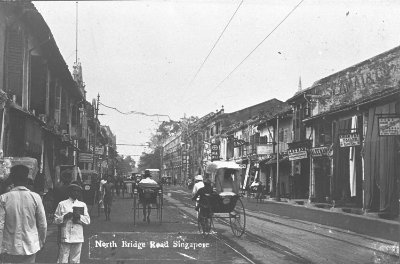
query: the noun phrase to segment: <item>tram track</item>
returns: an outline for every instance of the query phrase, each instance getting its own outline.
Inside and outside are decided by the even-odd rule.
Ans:
[[[261,247],[270,249],[284,256],[288,259],[296,263],[306,264],[310,263],[311,264],[314,263],[298,254],[297,254],[288,248],[272,241],[261,237],[255,234],[248,231],[245,231],[244,233],[248,239],[249,242],[257,243]],[[237,244],[236,242],[229,240],[231,239],[224,238],[222,234],[214,233],[209,234],[213,236],[222,243],[233,250],[238,254],[245,259],[250,263],[258,263],[253,261],[251,256],[248,256],[242,252],[233,245],[231,244]],[[188,213],[179,207],[176,207],[182,215],[186,218],[190,218],[194,225],[197,225],[197,218],[193,215]],[[229,221],[219,218],[215,218],[212,222],[217,222],[222,225],[230,229],[230,225]],[[190,209],[193,205],[180,201],[178,202],[186,206],[184,208]]]
[[[281,216],[266,212],[246,209],[246,216],[250,217],[273,224],[279,225],[290,228],[320,236],[321,237],[327,238],[353,246],[363,248],[371,251],[375,254],[377,253],[392,257],[399,257],[397,252],[383,250],[394,246],[388,242],[359,234],[348,232],[335,228],[312,223],[305,222],[300,220],[284,217],[284,219],[310,226],[317,226],[321,231],[316,231],[281,222],[268,218],[268,216],[277,218]],[[246,230],[245,233],[248,237],[265,247],[281,253],[293,258],[295,258],[298,263],[312,263],[310,260],[306,259],[292,251],[288,248],[271,240],[266,239]],[[351,241],[330,235],[329,234],[333,231],[337,233],[355,238],[355,239],[360,238],[368,240],[372,244],[379,244],[384,245],[378,248],[375,248],[360,244],[355,243]],[[229,221],[221,219],[213,219],[213,221],[217,221],[229,228]],[[181,200],[179,202],[186,207],[190,209],[193,205]],[[180,197],[186,200],[190,200],[190,198],[184,197]],[[261,217],[254,214],[260,214],[266,217]],[[321,233],[325,231],[327,234]]]

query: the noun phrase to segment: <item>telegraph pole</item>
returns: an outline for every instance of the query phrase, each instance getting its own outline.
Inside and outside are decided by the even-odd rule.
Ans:
[[[280,201],[280,185],[279,168],[279,133],[279,116],[277,116],[276,131],[277,132],[275,136],[277,136],[277,159],[276,182],[276,200],[279,201]]]
[[[99,104],[100,96],[98,93],[97,97],[97,101],[95,107],[95,121],[94,119],[95,127],[94,141],[93,152],[93,168],[96,172],[97,170],[97,165],[96,150],[97,142],[98,124],[98,116]]]

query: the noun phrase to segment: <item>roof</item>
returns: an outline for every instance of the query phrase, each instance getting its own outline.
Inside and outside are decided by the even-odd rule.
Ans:
[[[300,91],[296,92],[291,98],[287,99],[286,103],[287,102],[293,101],[303,95],[322,84],[322,83],[327,82],[332,78],[336,78],[340,75],[344,75],[349,71],[354,71],[359,67],[364,66],[364,65],[373,63],[386,56],[392,53],[400,51],[400,46],[391,49],[387,51],[365,60],[352,66],[339,71],[335,73],[318,80],[314,82],[312,86]]]
[[[60,75],[60,80],[65,84],[67,89],[70,89],[71,93],[75,96],[80,98],[84,98],[83,90],[80,89],[77,84],[74,80],[62,55],[61,54],[51,31],[44,19],[34,5],[34,4],[29,1],[20,1],[16,2],[8,2],[7,4],[15,6],[22,9],[23,15],[21,16],[21,20],[32,32],[37,39],[40,44],[41,42],[42,51],[51,66],[53,70],[57,71]]]

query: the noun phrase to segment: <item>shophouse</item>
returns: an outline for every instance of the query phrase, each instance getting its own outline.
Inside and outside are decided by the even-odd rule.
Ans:
[[[40,192],[46,192],[59,182],[60,174],[64,169],[77,168],[80,152],[90,150],[89,145],[94,134],[90,126],[91,119],[96,119],[90,111],[91,107],[85,98],[85,87],[82,77],[82,68],[78,61],[74,66],[72,76],[59,50],[52,34],[48,26],[33,4],[28,1],[10,1],[0,3],[0,62],[1,132],[0,147],[1,157],[30,157],[36,159],[39,166],[39,171],[35,180],[35,189]],[[73,173],[76,178],[78,173]]]
[[[171,182],[175,184],[180,182],[182,173],[183,165],[186,165],[182,158],[181,131],[175,135],[170,137],[166,141],[163,145],[163,157],[162,161],[163,173],[163,177],[169,178]]]
[[[274,113],[274,115],[259,121],[257,126],[259,138],[258,153],[265,155],[260,162],[260,169],[261,179],[265,179],[265,184],[270,194],[277,197],[286,197],[290,198],[293,191],[293,179],[291,176],[291,165],[288,156],[288,144],[292,142],[292,110],[286,103],[282,110]]]
[[[287,101],[295,107],[296,111],[304,114],[302,121],[305,126],[306,139],[310,133],[312,140],[310,178],[310,201],[330,203],[334,206],[342,206],[363,208],[367,211],[377,212],[390,216],[398,216],[399,180],[399,145],[400,123],[399,101],[400,83],[400,46],[315,82],[312,87],[298,93]]]

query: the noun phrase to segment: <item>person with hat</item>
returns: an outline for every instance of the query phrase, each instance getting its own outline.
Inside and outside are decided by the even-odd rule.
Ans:
[[[152,203],[146,200],[147,199],[142,199],[143,215],[143,220],[145,223],[146,219],[149,224],[150,222],[151,204]],[[144,178],[139,181],[138,186],[143,185],[143,184],[148,186],[151,185],[158,186],[158,184],[155,180],[151,179],[151,175],[150,171],[146,170],[144,174]],[[147,218],[146,215],[146,210],[147,212]]]
[[[3,256],[4,263],[34,263],[36,258],[36,254],[43,246],[46,240],[47,224],[44,207],[40,196],[26,188],[28,181],[29,168],[23,165],[14,165],[10,171],[10,177],[14,187],[8,192],[0,196],[0,252]]]
[[[104,204],[104,209],[106,220],[106,221],[110,221],[110,217],[112,204],[114,197],[113,193],[114,193],[115,186],[113,182],[113,178],[110,176],[108,176],[107,181],[103,186],[102,189],[102,200]]]
[[[193,188],[192,192],[193,196],[197,196],[196,195],[199,189],[203,188],[204,186],[203,179],[202,175],[197,175],[196,177],[195,175],[194,182],[195,182]],[[199,204],[198,203],[199,197],[196,197],[196,208],[197,208]]]
[[[68,190],[69,198],[59,203],[55,213],[55,223],[61,225],[61,241],[59,251],[58,259],[57,263],[80,263],[81,249],[84,241],[83,230],[83,225],[90,225],[90,217],[85,203],[77,199],[80,195],[82,191],[82,187],[75,181],[68,186]]]
[[[195,183],[193,187],[192,194],[195,195],[199,189],[204,187],[203,179],[202,175],[197,175],[196,177],[195,175],[194,181]]]

